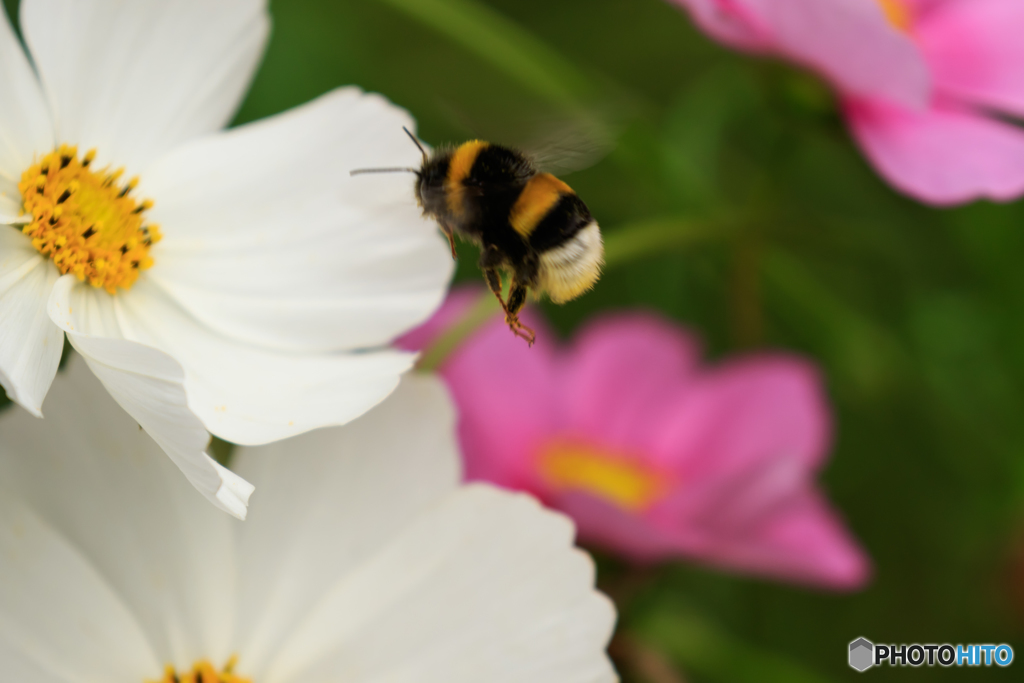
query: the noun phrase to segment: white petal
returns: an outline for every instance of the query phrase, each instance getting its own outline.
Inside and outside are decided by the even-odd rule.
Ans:
[[[31,221],[31,215],[22,213],[22,200],[16,182],[0,175],[0,224],[11,225],[23,225]]]
[[[17,38],[14,33],[5,12],[0,11],[0,93],[4,93],[0,99],[0,177],[10,183],[18,183],[22,173],[33,161],[35,155],[48,152],[54,148],[54,134],[49,111],[36,77]],[[5,186],[2,191],[9,194],[9,188]]]
[[[124,338],[119,304],[125,295],[111,295],[78,282],[72,275],[64,275],[54,287],[48,304],[48,312],[52,320],[66,332],[72,344],[85,358],[89,366],[121,407],[154,439],[198,490],[219,508],[241,519],[245,519],[247,500],[253,489],[250,485],[212,460],[205,452],[209,437],[201,421],[188,407],[184,379],[184,372],[176,360],[158,349]]]
[[[42,417],[41,406],[58,367],[63,347],[63,331],[53,324],[46,312],[47,301],[59,274],[56,268],[33,248],[28,238],[15,228],[0,225],[0,321],[0,382],[10,398],[37,417]]]
[[[126,338],[161,349],[183,366],[189,406],[211,432],[233,443],[253,445],[271,442],[322,427],[347,423],[380,402],[397,386],[400,375],[411,366],[413,355],[390,350],[360,353],[311,354],[281,353],[259,349],[224,338],[193,319],[144,275],[128,293],[117,294],[113,305],[126,328],[121,332]]]
[[[147,164],[181,142],[223,127],[232,117],[253,75],[270,28],[265,0],[132,0],[22,0],[21,26],[53,110],[59,140],[98,150],[97,164],[127,165],[130,174],[144,171]]]
[[[85,676],[66,681],[141,681],[159,676],[165,663],[190,663],[199,657],[229,655],[230,616],[233,612],[233,570],[230,533],[233,520],[205,505],[156,445],[108,395],[80,358],[72,358],[66,370],[58,375],[46,404],[48,419],[40,422],[17,410],[0,416],[0,480],[64,537],[113,590],[140,625],[156,657],[156,667],[132,676]],[[33,607],[44,616],[71,622],[65,629],[92,623],[84,616],[79,621],[55,591],[52,611],[41,602]],[[96,649],[97,658],[136,661],[143,654],[127,636],[121,643]],[[50,563],[37,567],[39,573],[51,572],[58,585],[65,570],[63,563]],[[109,609],[96,609],[95,619],[112,619]],[[59,628],[51,623],[41,635],[60,634]],[[10,586],[5,576],[0,585]]]
[[[346,87],[278,116],[194,142],[162,159],[143,179],[139,194],[156,199],[151,219],[162,227],[165,239],[153,249],[156,266],[147,273],[203,324],[237,340],[281,350],[316,351],[370,347],[384,344],[426,319],[442,300],[454,265],[449,250],[434,224],[423,219],[415,203],[412,173],[349,176],[352,169],[371,166],[418,166],[419,152],[401,128],[414,126],[408,114],[380,97]]]
[[[142,681],[160,671],[159,662],[152,652],[138,623],[118,596],[74,545],[15,497],[15,492],[5,491],[0,500],[0,656],[4,680],[21,683],[82,682],[107,680]],[[36,454],[28,451],[17,456],[31,458]]]
[[[237,526],[240,567],[244,568],[239,599],[239,652],[247,670],[259,671],[274,657],[284,638],[311,609],[333,583],[379,551],[415,518],[457,487],[459,469],[454,432],[454,409],[438,380],[407,376],[394,394],[376,409],[345,427],[321,430],[268,446],[238,449],[234,462],[239,472],[258,485],[258,499],[246,524]]]
[[[384,550],[339,581],[291,636],[262,679],[266,683],[297,683],[308,680],[342,680],[352,683],[461,683],[530,681],[537,683],[609,682],[618,680],[604,652],[614,624],[614,609],[608,600],[593,590],[594,570],[590,557],[572,548],[573,526],[566,517],[543,510],[535,500],[482,485],[466,486],[423,515]]]

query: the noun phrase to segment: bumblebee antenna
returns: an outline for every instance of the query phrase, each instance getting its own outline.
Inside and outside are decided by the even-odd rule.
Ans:
[[[413,134],[403,125],[403,130],[415,144],[422,154],[424,163],[428,162],[428,155],[425,149],[420,142],[417,137]]]
[[[384,168],[372,168],[358,169],[350,171],[350,176],[373,173],[381,173],[410,172],[416,174],[420,174],[420,169],[409,167],[388,167]],[[418,139],[403,125],[403,130],[415,144],[423,156],[424,163],[428,162],[429,156],[425,149]]]
[[[407,172],[418,174],[420,172],[419,169],[408,167],[393,167],[389,168],[372,168],[358,169],[350,171],[350,176],[374,173],[384,173]]]

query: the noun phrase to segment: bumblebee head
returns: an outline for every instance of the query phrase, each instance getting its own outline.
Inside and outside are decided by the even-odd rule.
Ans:
[[[425,157],[422,166],[417,172],[417,178],[415,186],[415,192],[417,200],[425,213],[437,216],[442,214],[446,209],[445,185],[451,156],[450,152],[436,152],[433,157]]]

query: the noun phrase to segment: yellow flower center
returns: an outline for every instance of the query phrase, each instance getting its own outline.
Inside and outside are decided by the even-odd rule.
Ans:
[[[902,32],[909,32],[911,27],[913,18],[911,10],[903,0],[877,0],[881,7],[889,23]]]
[[[669,490],[670,480],[666,474],[624,455],[569,441],[555,440],[541,449],[538,460],[539,472],[543,481],[555,491],[581,491],[602,499],[631,512],[639,512],[649,507],[664,495]]]
[[[151,200],[138,201],[130,196],[139,179],[134,177],[124,184],[119,181],[124,169],[90,169],[96,150],[91,150],[79,160],[76,146],[61,145],[58,149],[42,157],[22,174],[19,186],[24,210],[32,219],[22,229],[40,253],[50,258],[62,274],[72,273],[80,280],[114,294],[118,287],[128,290],[136,280],[140,271],[149,268],[153,262],[148,249],[161,238],[158,226],[145,224],[145,212],[154,205]]]
[[[250,679],[232,673],[237,661],[237,656],[233,656],[219,672],[208,660],[202,660],[194,664],[190,671],[179,674],[173,666],[167,665],[163,677],[157,681],[149,681],[145,683],[251,683]]]

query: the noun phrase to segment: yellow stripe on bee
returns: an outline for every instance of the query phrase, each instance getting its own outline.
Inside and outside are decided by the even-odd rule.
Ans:
[[[474,164],[480,152],[489,145],[486,141],[474,140],[462,144],[453,153],[449,163],[449,168],[446,180],[446,199],[449,210],[457,217],[463,216],[465,212],[465,187],[464,182],[471,172]]]
[[[541,173],[532,177],[523,190],[513,207],[509,218],[511,225],[516,232],[525,238],[529,236],[543,219],[559,201],[563,195],[573,194],[573,190],[568,185],[551,174]]]

